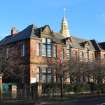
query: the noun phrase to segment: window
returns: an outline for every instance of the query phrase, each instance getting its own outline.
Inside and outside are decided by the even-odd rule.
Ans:
[[[57,57],[57,46],[53,45],[53,57]]]
[[[42,56],[46,56],[46,45],[44,44],[42,44],[41,48],[41,52]]]
[[[47,46],[47,56],[50,57],[51,57],[51,45],[49,43]]]
[[[64,49],[62,49],[62,62],[64,59]]]
[[[73,50],[73,60],[76,61],[78,60],[78,52],[75,50]]]
[[[79,56],[80,60],[83,60],[84,56],[84,55],[83,51],[80,51]]]
[[[47,68],[47,81],[48,83],[52,81],[52,72],[51,68]]]
[[[42,73],[41,77],[42,75],[41,79],[44,84],[46,81],[47,74],[46,69],[47,68],[41,68],[41,73]]]
[[[47,44],[51,44],[51,39],[47,39]]]
[[[23,43],[21,47],[21,56],[25,56],[25,44]]]
[[[46,83],[47,83],[51,82],[52,78],[52,72],[51,68],[46,68],[42,67],[44,68],[40,68],[40,74],[41,78],[40,76],[41,82]]]
[[[42,38],[42,43],[46,43],[46,38]]]
[[[52,47],[51,43],[51,39],[46,38],[42,38],[42,43],[40,45],[40,55],[43,56],[51,57],[51,51]]]
[[[69,44],[67,44],[66,49],[66,53],[67,59],[71,59],[70,58],[71,49]]]

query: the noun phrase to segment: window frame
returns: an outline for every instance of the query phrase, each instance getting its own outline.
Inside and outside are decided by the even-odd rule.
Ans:
[[[40,78],[39,82],[40,81],[43,83],[51,83],[52,81],[52,68],[48,67],[49,68],[44,67],[40,67],[40,75],[39,80]],[[44,72],[42,71],[45,70]],[[49,78],[50,78],[50,79],[49,80]]]
[[[21,46],[21,56],[24,57],[26,53],[26,49],[25,49],[26,47],[25,43],[22,43]]]
[[[52,40],[49,38],[42,38],[42,43],[40,45],[40,49],[39,47],[40,52],[39,50],[41,56],[48,57],[52,57],[52,42],[51,44]],[[42,46],[45,46],[44,51],[43,50]],[[47,47],[50,46],[49,48]],[[43,53],[44,53],[44,54],[43,55]]]

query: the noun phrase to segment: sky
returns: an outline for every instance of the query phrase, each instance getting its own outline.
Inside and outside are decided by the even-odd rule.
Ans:
[[[56,32],[59,32],[61,28],[61,22],[64,15],[64,8],[66,8],[66,14],[65,12],[69,25],[69,27],[71,35],[85,39],[97,39],[95,40],[99,42],[101,41],[105,41],[105,0],[0,0],[0,40],[6,36],[10,34],[10,31],[12,27],[15,27],[20,31],[26,27],[31,24],[35,24],[38,27],[45,25],[50,25],[51,29]]]

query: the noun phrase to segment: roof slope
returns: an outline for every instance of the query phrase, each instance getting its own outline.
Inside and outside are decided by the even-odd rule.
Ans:
[[[40,35],[42,34],[40,33],[46,32],[44,33],[45,35],[47,30],[49,36],[49,34],[51,34],[50,36],[54,42],[59,43],[63,43],[67,40],[65,39],[71,38],[73,40],[72,43],[72,47],[77,48],[84,49],[84,46],[81,45],[81,43],[88,42],[89,44],[89,50],[98,50],[98,51],[100,50],[100,46],[104,49],[105,49],[105,45],[104,43],[100,43],[99,46],[95,40],[89,40],[83,39],[76,37],[73,36],[66,38],[60,33],[52,32],[49,25],[46,25],[42,27],[38,28],[36,28],[33,24],[31,25],[30,25],[23,30],[19,32],[15,35],[11,35],[7,36],[2,40],[0,42],[0,46],[12,43],[19,41],[24,40],[35,37],[37,38],[40,37],[44,37]],[[49,31],[50,29],[50,33]]]
[[[18,41],[30,38],[31,37],[35,34],[34,33],[33,29],[35,29],[34,25],[30,25],[23,30],[17,33],[15,36],[11,35],[10,35],[6,37],[2,40],[0,41],[0,45],[4,45]]]
[[[100,42],[102,43],[98,43],[101,49],[104,50],[105,50],[105,42]]]
[[[88,42],[89,44],[89,50],[95,50],[94,46],[90,40],[88,40],[76,37],[73,36],[71,37],[73,41],[72,42],[72,47],[77,48],[84,49],[84,48],[81,44],[81,43]]]
[[[98,44],[95,40],[90,40],[96,51],[100,51],[101,50],[99,45]]]

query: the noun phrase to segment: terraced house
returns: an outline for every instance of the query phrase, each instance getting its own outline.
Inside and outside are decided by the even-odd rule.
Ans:
[[[59,65],[59,72],[58,70],[59,74],[64,62],[71,61],[73,60],[74,62],[76,61],[91,62],[97,59],[102,58],[100,59],[105,58],[105,43],[98,43],[94,40],[86,40],[81,38],[75,37],[70,33],[68,26],[68,22],[65,16],[64,16],[62,20],[60,32],[56,32],[52,31],[49,25],[47,25],[38,28],[32,24],[27,27],[23,30],[19,32],[18,32],[16,28],[14,26],[11,30],[11,34],[7,36],[3,39],[0,42],[0,68],[2,76],[2,79],[3,83],[15,83],[17,88],[18,94],[22,94],[23,93],[28,96],[31,87],[32,90],[40,95],[44,92],[44,88],[45,88],[43,84],[48,84],[54,82],[59,81],[58,76],[56,70]],[[70,83],[72,82],[69,77],[64,80],[64,83]],[[36,85],[32,87],[32,84],[38,84]],[[65,67],[66,69],[66,64]]]

